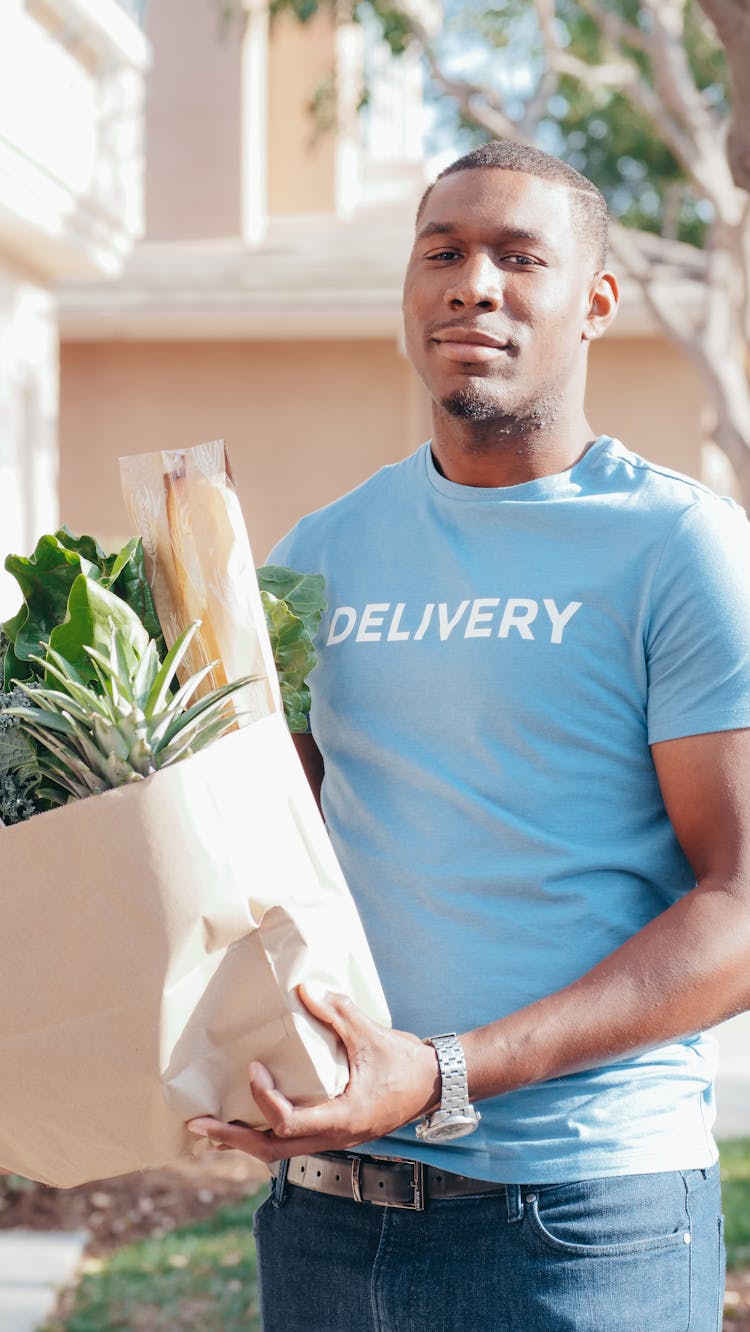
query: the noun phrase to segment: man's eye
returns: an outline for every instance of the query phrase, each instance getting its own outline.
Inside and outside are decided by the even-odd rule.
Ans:
[[[502,256],[504,261],[513,263],[515,266],[528,267],[538,266],[539,261],[529,255],[512,253]]]
[[[443,261],[447,261],[457,257],[458,252],[454,250],[448,249],[437,252],[431,253],[426,256],[427,262]]]

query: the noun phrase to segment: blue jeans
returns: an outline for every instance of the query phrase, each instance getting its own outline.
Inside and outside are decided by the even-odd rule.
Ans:
[[[710,1169],[605,1178],[560,1185],[508,1185],[504,1194],[438,1200],[419,1213],[312,1193],[279,1180],[255,1217],[264,1332],[721,1332],[724,1259],[718,1166]]]

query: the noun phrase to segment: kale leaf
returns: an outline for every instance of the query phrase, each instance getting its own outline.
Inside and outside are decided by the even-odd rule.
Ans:
[[[305,732],[309,729],[310,693],[306,682],[317,660],[313,642],[325,607],[324,580],[321,574],[301,574],[284,566],[268,565],[256,570],[273,654],[278,673],[286,720],[291,732]]]

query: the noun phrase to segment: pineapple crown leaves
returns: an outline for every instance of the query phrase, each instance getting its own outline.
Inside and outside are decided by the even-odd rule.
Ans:
[[[41,663],[54,684],[30,688],[18,682],[35,706],[16,709],[20,725],[46,751],[40,759],[40,770],[74,797],[79,798],[143,778],[199,750],[227,731],[239,717],[229,697],[257,678],[249,675],[213,690],[191,703],[198,687],[216,663],[210,663],[195,673],[172,695],[170,686],[200,623],[194,622],[180,635],[161,664],[154,640],[149,640],[142,654],[133,653],[132,642],[125,642],[122,629],[113,626],[108,655],[92,647],[85,648],[94,678],[89,684],[60,653],[50,648]]]

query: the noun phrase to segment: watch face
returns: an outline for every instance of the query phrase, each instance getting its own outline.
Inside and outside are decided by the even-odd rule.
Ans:
[[[435,1112],[427,1122],[417,1126],[417,1133],[421,1140],[432,1142],[446,1141],[466,1136],[475,1130],[481,1117],[478,1112],[472,1110],[465,1112]]]

